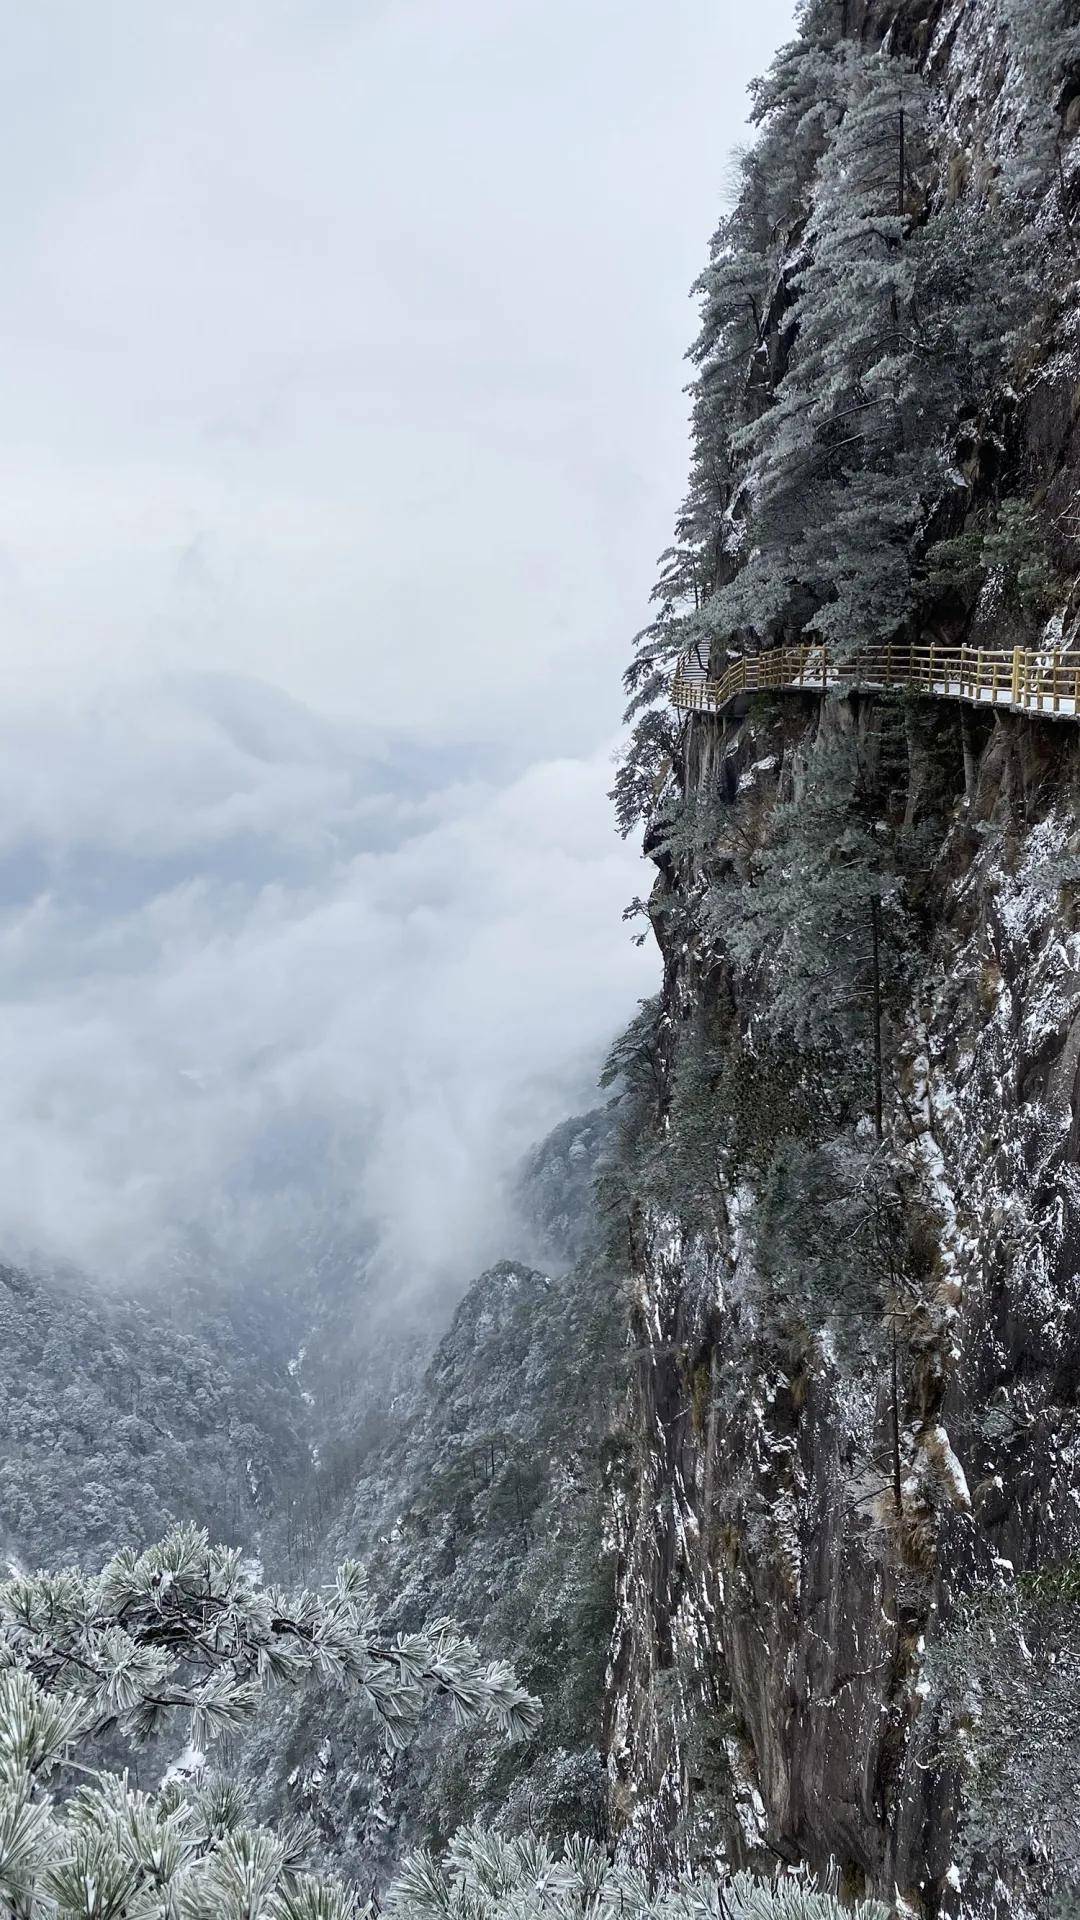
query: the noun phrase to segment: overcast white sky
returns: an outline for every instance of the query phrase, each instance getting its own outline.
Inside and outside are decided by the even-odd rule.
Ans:
[[[604,796],[620,711],[619,677],[685,477],[687,288],[702,263],[745,110],[745,86],[790,28],[784,0],[237,0],[2,0],[5,272],[0,290],[0,906],[1,910],[0,1238],[105,1266],[151,1258],[165,1227],[229,1211],[244,1183],[267,1201],[266,1140],[306,1140],[269,1160],[294,1167],[314,1141],[409,1263],[491,1252],[490,1185],[516,1147],[551,1122],[653,977],[653,963],[630,946],[618,911],[642,880],[613,836]]]

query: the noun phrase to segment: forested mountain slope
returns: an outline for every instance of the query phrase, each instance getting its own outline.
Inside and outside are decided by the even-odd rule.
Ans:
[[[413,1844],[444,1842],[463,1821],[496,1814],[510,1831],[607,1833],[607,1788],[601,1750],[605,1672],[613,1622],[615,1568],[607,1524],[609,1476],[626,1439],[612,1428],[625,1373],[626,1298],[592,1202],[592,1185],[611,1120],[603,1111],[564,1123],[531,1155],[521,1182],[525,1224],[554,1257],[551,1272],[504,1261],[473,1282],[430,1360],[415,1347],[411,1379],[399,1372],[384,1431],[371,1445],[325,1530],[324,1563],[355,1553],[366,1562],[391,1627],[407,1631],[446,1615],[465,1625],[488,1655],[513,1657],[519,1676],[544,1702],[544,1724],[528,1742],[500,1748],[475,1731],[454,1732],[447,1715],[437,1716],[404,1753],[388,1756],[360,1707],[332,1692],[303,1699],[266,1724],[247,1760],[267,1808],[299,1808],[316,1819],[328,1855],[362,1884],[381,1883]]]
[[[623,1374],[625,1303],[593,1204],[593,1185],[612,1122],[607,1109],[564,1123],[528,1157],[519,1182],[520,1242],[551,1269],[506,1261],[478,1278],[454,1312],[419,1300],[392,1314],[371,1283],[362,1253],[328,1229],[287,1287],[268,1276],[188,1275],[164,1292],[125,1297],[79,1276],[0,1270],[0,1353],[5,1419],[0,1439],[0,1543],[13,1566],[98,1565],[114,1551],[153,1540],[175,1518],[203,1524],[290,1583],[320,1582],[349,1554],[364,1558],[390,1628],[411,1631],[448,1614],[467,1621],[486,1653],[511,1655],[545,1700],[544,1726],[531,1741],[508,1748],[436,1714],[406,1751],[389,1758],[364,1706],[335,1692],[279,1696],[245,1747],[244,1769],[262,1807],[313,1816],[326,1854],[363,1883],[383,1882],[414,1842],[441,1840],[474,1814],[499,1812],[511,1827],[607,1832],[606,1779],[600,1748],[605,1670],[613,1620],[614,1563],[605,1539],[606,1479],[618,1442],[611,1429]],[[148,1781],[175,1756],[175,1745],[154,1748],[144,1769]]]
[[[1080,1410],[1080,1246],[1077,1065],[1080,1028],[1080,733],[1073,727],[892,696],[762,696],[679,725],[662,700],[669,667],[688,647],[715,674],[737,653],[808,638],[857,671],[859,648],[885,640],[1062,649],[1076,645],[1080,381],[1076,334],[1080,12],[1062,0],[811,2],[757,97],[758,137],[701,283],[691,487],[629,681],[639,718],[618,793],[627,827],[640,810],[659,878],[647,911],[665,959],[664,985],[615,1053],[627,1094],[617,1182],[635,1273],[629,1469],[618,1495],[619,1603],[609,1709],[614,1818],[624,1846],[656,1866],[693,1858],[838,1864],[845,1887],[898,1895],[916,1912],[1051,1913],[1080,1878]]]
[[[114,1296],[78,1275],[34,1275],[0,1266],[0,1550],[17,1565],[95,1565],[120,1547],[156,1537],[170,1520],[196,1520],[218,1535],[252,1544],[295,1482],[310,1472],[305,1403],[279,1343],[288,1336],[288,1313],[259,1301],[222,1297],[219,1288],[174,1285],[168,1299]]]

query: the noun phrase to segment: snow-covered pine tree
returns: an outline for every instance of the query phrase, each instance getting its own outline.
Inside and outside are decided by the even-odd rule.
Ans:
[[[485,1664],[471,1644],[444,1620],[418,1634],[389,1637],[381,1631],[362,1567],[352,1561],[341,1566],[332,1587],[291,1596],[259,1585],[241,1551],[212,1545],[203,1530],[178,1526],[156,1545],[142,1552],[123,1550],[93,1577],[72,1570],[16,1576],[0,1585],[0,1669],[19,1668],[47,1695],[62,1700],[81,1739],[115,1727],[136,1741],[148,1739],[176,1710],[187,1713],[196,1746],[239,1727],[252,1717],[267,1682],[297,1682],[310,1674],[356,1692],[394,1747],[408,1740],[429,1701],[444,1696],[458,1721],[484,1720],[513,1737],[536,1726],[540,1708],[503,1663]]]
[[[773,403],[734,435],[734,446],[748,461],[741,495],[747,524],[748,560],[709,608],[718,629],[816,630],[832,645],[848,650],[897,631],[908,609],[908,549],[928,497],[941,486],[940,415],[928,391],[934,375],[919,313],[914,208],[926,177],[926,101],[922,83],[899,59],[846,46],[843,110],[818,166],[811,210],[793,276],[797,290],[791,319],[796,341]]]
[[[1080,83],[1080,11],[1075,0],[998,0],[999,20],[1026,81],[1024,111],[1018,116],[1014,144],[1004,172],[1004,190],[1018,197],[1030,217],[1037,221],[1049,181],[1059,189],[1049,202],[1052,217],[1068,228],[1074,245],[1079,237],[1072,231],[1071,192],[1062,137],[1062,118]]]
[[[511,1840],[475,1826],[456,1834],[442,1863],[421,1852],[403,1869],[387,1903],[392,1920],[569,1920],[570,1916],[589,1916],[589,1920],[888,1920],[888,1908],[873,1899],[843,1905],[831,1888],[823,1888],[801,1873],[788,1873],[766,1883],[740,1872],[720,1883],[705,1875],[680,1879],[667,1889],[657,1891],[639,1871],[612,1862],[605,1850],[587,1838],[570,1841],[558,1857],[533,1835]]]
[[[745,530],[730,509],[741,469],[732,449],[732,433],[749,408],[765,405],[777,374],[777,341],[786,338],[793,293],[789,278],[793,242],[805,217],[807,193],[828,132],[840,112],[837,47],[842,13],[835,0],[812,0],[800,10],[800,34],[779,52],[768,75],[752,87],[756,141],[737,158],[732,207],[711,238],[708,264],[692,291],[700,299],[700,330],[687,356],[695,370],[691,386],[691,470],[672,545],[663,553],[653,598],[657,615],[636,637],[634,658],[623,682],[630,699],[627,718],[637,723],[614,793],[620,828],[628,833],[657,796],[674,746],[668,715],[658,711],[673,661],[696,644],[702,664],[718,671],[723,663],[706,609],[717,588],[732,578],[741,561]]]
[[[887,997],[902,983],[910,938],[902,875],[892,839],[873,818],[873,796],[863,793],[863,773],[854,736],[846,730],[824,734],[813,743],[798,779],[798,795],[775,808],[767,845],[751,857],[746,870],[710,890],[703,914],[703,931],[729,954],[740,972],[753,976],[763,1035],[807,1055],[828,1057],[832,1081],[846,1089],[854,1111],[868,1111],[876,1045],[875,988]]]
[[[1044,240],[1016,216],[1018,190],[1003,182],[953,191],[953,162],[965,180],[965,155],[954,153],[924,77],[886,47],[870,50],[846,35],[845,7],[823,1],[802,11],[800,33],[756,90],[757,140],[740,162],[740,192],[718,231],[701,281],[702,325],[693,349],[691,481],[671,549],[662,557],[657,617],[639,636],[626,681],[635,728],[614,794],[623,831],[654,808],[675,749],[675,731],[658,708],[673,659],[692,648],[703,666],[719,673],[728,652],[818,633],[840,661],[870,643],[900,635],[914,609],[922,549],[961,524],[971,498],[971,475],[956,462],[956,440],[983,434],[989,396],[1000,389],[1004,364],[1044,302]],[[1038,30],[1029,0],[999,0],[1024,10],[1030,59],[1042,58],[1039,84],[1059,113],[1073,29]],[[1057,131],[1035,169],[1044,188],[1056,150]],[[1051,11],[1075,14],[1075,0],[1053,0]],[[1012,171],[1021,186],[1031,171],[1018,156]]]
[[[276,1833],[246,1825],[241,1796],[229,1786],[169,1784],[151,1795],[133,1790],[126,1777],[95,1772],[73,1756],[104,1731],[141,1744],[177,1712],[188,1716],[192,1741],[206,1745],[249,1721],[267,1684],[314,1676],[357,1692],[393,1748],[408,1740],[429,1700],[447,1698],[457,1723],[484,1721],[513,1737],[536,1727],[540,1709],[504,1663],[485,1664],[469,1642],[444,1620],[406,1637],[383,1634],[361,1568],[349,1562],[328,1589],[291,1596],[259,1585],[242,1553],[211,1544],[204,1532],[186,1526],[146,1551],[118,1553],[95,1577],[72,1571],[17,1576],[0,1586],[0,1912],[15,1920],[56,1913],[65,1920],[350,1920],[358,1905],[349,1890],[303,1871],[308,1837],[289,1827]]]

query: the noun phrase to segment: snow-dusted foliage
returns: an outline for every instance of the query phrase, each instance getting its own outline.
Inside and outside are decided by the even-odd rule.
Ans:
[[[926,619],[928,551],[987,508],[1020,390],[1031,382],[1041,332],[1070,330],[1070,288],[1076,255],[1073,85],[1078,33],[1071,0],[990,0],[976,11],[951,0],[930,38],[917,8],[855,10],[824,0],[800,9],[799,32],[755,91],[756,142],[741,162],[740,192],[716,234],[700,284],[702,328],[694,345],[691,483],[655,591],[659,614],[640,636],[626,682],[637,727],[615,791],[623,829],[655,811],[678,738],[659,706],[674,657],[689,649],[716,672],[726,654],[815,633],[841,658],[869,644],[912,638],[914,619]],[[944,613],[970,618],[971,596]],[[1059,549],[1063,529],[1044,515]]]
[[[613,1863],[605,1850],[589,1840],[569,1840],[559,1856],[533,1835],[510,1841],[475,1826],[461,1830],[440,1862],[423,1853],[408,1862],[391,1892],[388,1909],[396,1920],[512,1920],[572,1920],[573,1915],[594,1920],[842,1920],[887,1920],[888,1907],[874,1901],[842,1904],[833,1890],[817,1886],[804,1875],[787,1874],[767,1883],[739,1873],[719,1882],[707,1876],[683,1880],[659,1892],[640,1872]]]
[[[84,1737],[117,1726],[136,1741],[150,1737],[170,1712],[185,1711],[195,1745],[241,1727],[255,1713],[261,1689],[269,1681],[295,1683],[310,1673],[356,1692],[391,1747],[408,1739],[429,1701],[445,1696],[461,1723],[480,1717],[513,1737],[533,1728],[540,1709],[503,1663],[485,1664],[468,1641],[443,1619],[412,1635],[384,1635],[362,1567],[351,1561],[340,1566],[333,1586],[292,1596],[260,1585],[242,1551],[212,1545],[201,1530],[182,1526],[145,1551],[123,1550],[93,1577],[75,1572],[20,1574],[0,1585],[0,1670],[19,1667],[50,1695],[64,1699]]]
[[[56,1916],[56,1920],[354,1920],[361,1908],[342,1884],[304,1870],[309,1838],[298,1829],[276,1833],[246,1824],[242,1799],[224,1783],[165,1787],[151,1794],[134,1789],[126,1775],[91,1775],[66,1799],[50,1794],[69,1766],[68,1749],[77,1728],[77,1712],[45,1696],[25,1672],[10,1668],[0,1675],[0,1901],[11,1920]]]
[[[196,1529],[178,1529],[150,1550],[120,1553],[95,1577],[70,1571],[19,1576],[0,1587],[0,1900],[14,1920],[52,1914],[73,1920],[347,1920],[357,1905],[345,1888],[302,1871],[311,1838],[293,1824],[275,1832],[246,1825],[240,1793],[222,1783],[186,1784],[180,1770],[155,1794],[134,1790],[126,1776],[95,1772],[74,1757],[97,1735],[116,1730],[137,1746],[177,1712],[189,1716],[192,1742],[207,1745],[250,1720],[265,1685],[318,1675],[359,1695],[392,1749],[409,1737],[430,1700],[443,1695],[461,1724],[481,1719],[514,1738],[534,1728],[539,1708],[504,1663],[483,1663],[469,1642],[443,1620],[407,1637],[382,1633],[360,1568],[346,1563],[331,1588],[290,1597],[257,1584],[241,1553],[212,1545]]]
[[[0,1556],[23,1564],[51,1564],[60,1559],[96,1566],[127,1541],[152,1538],[173,1520],[196,1520],[220,1537],[246,1539],[280,1507],[305,1468],[305,1406],[281,1359],[280,1344],[296,1316],[291,1303],[278,1302],[273,1310],[254,1291],[186,1283],[184,1275],[170,1274],[166,1299],[149,1294],[137,1300],[75,1275],[35,1275],[0,1264]]]

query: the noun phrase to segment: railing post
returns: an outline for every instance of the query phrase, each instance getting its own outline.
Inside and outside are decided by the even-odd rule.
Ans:
[[[1053,664],[1052,668],[1053,710],[1055,716],[1059,710],[1059,670],[1060,654],[1055,650],[1052,656]]]
[[[1021,688],[1022,650],[1017,646],[1013,651],[1012,678],[1012,697],[1011,704],[1018,707],[1021,703]]]
[[[976,701],[981,704],[981,693],[983,678],[983,650],[980,646],[977,656],[975,689]],[[991,685],[992,703],[994,702],[995,692],[993,685]]]
[[[822,687],[823,695],[827,690],[827,648],[823,643],[822,648]]]

